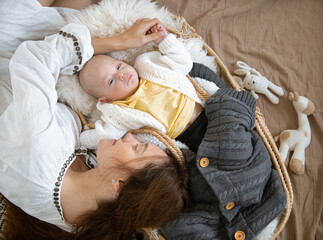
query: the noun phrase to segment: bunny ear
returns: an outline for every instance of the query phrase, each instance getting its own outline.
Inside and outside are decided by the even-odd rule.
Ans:
[[[257,75],[255,76],[261,77],[267,80],[269,80],[265,77],[259,72],[255,69],[253,69],[255,68],[251,69],[250,73],[251,71],[251,74]]]
[[[249,75],[249,71],[242,69],[236,69],[238,70],[234,70],[234,73],[237,75]]]
[[[237,67],[247,70],[251,70],[251,67],[249,66],[245,63],[241,61],[237,61],[236,64]]]

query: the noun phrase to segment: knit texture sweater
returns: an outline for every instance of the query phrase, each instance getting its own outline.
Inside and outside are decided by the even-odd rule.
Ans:
[[[192,68],[193,63],[189,52],[176,36],[172,34],[168,34],[166,38],[158,45],[159,51],[148,52],[137,57],[134,67],[137,71],[139,77],[173,89],[187,96],[197,102],[203,105],[203,102],[198,98],[194,86],[186,76]],[[96,121],[95,125],[95,129],[82,132],[80,139],[83,146],[87,148],[95,149],[101,139],[118,139],[131,129],[137,129],[144,126],[152,127],[160,130],[166,134],[166,128],[158,120],[148,113],[141,111],[137,109],[133,109],[109,103],[102,103],[98,102],[97,107],[102,114],[100,120]],[[209,92],[214,93],[219,88],[213,83],[200,78],[196,81]]]
[[[188,150],[184,151],[190,172],[192,205],[176,219],[165,226],[161,230],[168,239],[184,240],[193,239],[235,239],[234,235],[239,231],[243,232],[245,239],[252,239],[277,216],[285,209],[286,199],[278,173],[272,168],[270,156],[260,137],[254,129],[256,102],[250,93],[243,91],[239,92],[230,88],[221,88],[205,102],[205,111],[208,121],[207,131],[199,147],[196,155]],[[210,163],[203,165],[203,158],[207,158]]]

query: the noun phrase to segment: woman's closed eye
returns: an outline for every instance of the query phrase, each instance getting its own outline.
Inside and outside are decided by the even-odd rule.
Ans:
[[[118,64],[117,66],[117,70],[120,70],[121,66],[121,64]]]
[[[133,148],[135,152],[138,152],[140,148],[140,145],[138,144],[136,144]]]
[[[148,145],[146,142],[145,144],[143,143],[139,144],[137,144],[134,146],[134,150],[136,153],[140,153],[143,154],[146,150],[148,146]]]

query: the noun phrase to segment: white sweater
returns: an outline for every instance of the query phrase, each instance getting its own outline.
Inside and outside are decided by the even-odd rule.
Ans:
[[[192,60],[189,52],[176,36],[172,34],[168,34],[166,38],[159,44],[159,51],[155,51],[142,54],[136,58],[134,67],[137,71],[139,76],[150,81],[176,90],[189,97],[198,103],[202,104],[196,93],[194,86],[186,76],[192,68]],[[110,103],[103,103],[97,102],[97,108],[102,112],[101,119],[95,122],[95,129],[83,131],[80,138],[83,147],[95,149],[101,139],[118,139],[124,135],[127,131],[145,126],[153,127],[166,133],[166,129],[158,120],[148,113],[136,109],[132,109],[120,106]],[[207,84],[208,87],[217,90],[217,86],[213,83],[213,85]],[[207,81],[201,79],[202,82]]]

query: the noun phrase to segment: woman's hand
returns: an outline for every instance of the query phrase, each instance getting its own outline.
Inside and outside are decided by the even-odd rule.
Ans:
[[[142,18],[144,19],[138,19],[133,25],[133,26],[119,36],[123,41],[128,43],[128,48],[136,48],[142,46],[147,43],[151,41],[155,41],[159,39],[163,36],[164,32],[160,31],[157,31],[157,26],[160,28],[164,28],[163,24],[156,18],[152,19],[146,18]]]
[[[142,18],[144,19],[139,19],[127,30],[121,34],[117,36],[113,37],[100,39],[101,38],[96,38],[92,39],[92,45],[94,49],[94,54],[106,53],[110,52],[123,50],[140,47],[149,42],[157,40],[164,36],[164,31],[157,31],[153,32],[151,29],[155,26],[164,26],[157,18],[152,19],[146,18]]]

